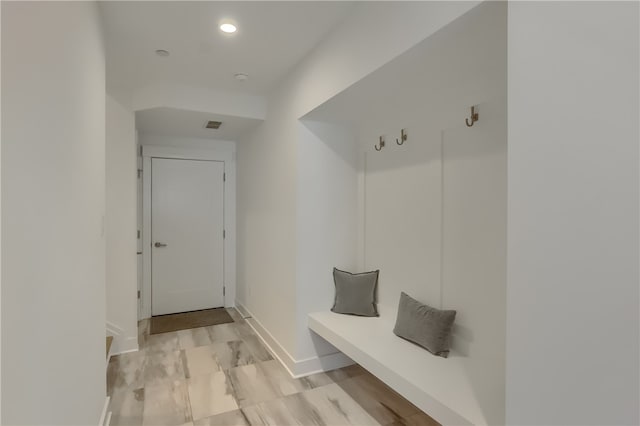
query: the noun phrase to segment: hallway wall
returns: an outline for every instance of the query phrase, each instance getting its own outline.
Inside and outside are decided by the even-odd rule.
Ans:
[[[427,305],[457,311],[452,339],[453,354],[473,389],[487,425],[504,425],[505,377],[506,300],[507,92],[507,8],[505,2],[486,2],[461,17],[442,30],[361,81],[352,88],[350,96],[361,101],[350,109],[363,118],[358,124],[359,155],[362,159],[360,194],[362,198],[358,221],[364,229],[360,245],[364,271],[380,269],[378,294],[381,316],[394,322],[402,290]],[[471,127],[465,125],[471,105],[476,105],[480,120]],[[379,135],[386,135],[386,147],[379,152],[373,149]],[[396,142],[402,128],[406,129],[409,138],[400,147]]]
[[[306,326],[306,317],[309,312],[330,308],[331,268],[338,263],[347,267],[356,262],[355,249],[336,252],[335,247],[356,247],[356,232],[327,232],[327,228],[341,229],[346,214],[356,217],[356,199],[344,206],[343,214],[336,214],[320,227],[301,205],[310,199],[299,195],[306,192],[313,196],[315,206],[331,206],[335,197],[345,199],[349,193],[356,195],[356,171],[345,166],[355,154],[355,150],[338,153],[320,146],[320,138],[299,120],[303,115],[408,49],[473,7],[478,2],[407,2],[393,3],[381,2],[355,6],[353,12],[290,73],[270,95],[265,122],[252,133],[238,143],[238,231],[238,286],[239,302],[248,309],[276,343],[279,354],[292,371],[334,350],[324,342],[314,339]],[[316,177],[308,175],[314,170],[330,171],[339,170],[341,176],[352,175],[353,186],[329,172]],[[326,271],[327,279],[317,274],[319,270]],[[313,186],[299,186],[301,182],[313,182]]]
[[[639,423],[640,377],[639,254],[639,173],[640,105],[639,92],[640,8],[638,2],[513,2],[509,4],[508,27],[509,116],[508,191],[507,400],[507,423],[522,425],[626,425]]]
[[[105,244],[104,229],[105,199],[105,62],[100,19],[94,2],[2,2],[2,81],[2,189],[2,331],[2,424],[97,425],[105,400]]]
[[[309,119],[349,124],[357,137],[358,177],[358,207],[358,271],[380,270],[377,295],[380,318],[394,324],[401,291],[431,306],[457,311],[453,334],[451,362],[459,366],[480,410],[474,420],[483,419],[482,424],[504,424],[505,327],[506,295],[506,163],[507,141],[506,93],[507,9],[505,2],[486,2],[476,7],[308,114]],[[317,208],[320,218],[329,218],[347,202],[335,195],[327,210]],[[464,123],[473,104],[481,119],[470,128]],[[321,138],[325,146],[350,146],[333,135]],[[329,307],[334,291],[325,278],[326,295],[316,295]],[[327,180],[327,172],[313,168],[315,181]],[[341,178],[345,187],[352,183],[333,168],[331,174]],[[382,135],[387,144],[379,151],[375,147]],[[401,129],[405,129],[407,140],[398,146]],[[325,232],[345,234],[334,225]],[[458,400],[439,401],[454,406]],[[434,382],[437,387],[446,387],[446,383]],[[316,275],[328,275],[323,270]]]
[[[106,101],[106,301],[107,332],[114,334],[113,354],[138,349],[137,306],[137,261],[136,257],[137,243],[136,239],[137,223],[137,181],[135,117],[130,108],[114,96],[107,94]]]

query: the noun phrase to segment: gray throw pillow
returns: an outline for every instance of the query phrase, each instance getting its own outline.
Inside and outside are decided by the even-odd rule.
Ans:
[[[331,310],[337,313],[372,317],[379,316],[376,306],[376,292],[379,270],[369,272],[354,274],[334,268],[333,272],[335,287],[335,296],[334,305]]]
[[[417,344],[423,347],[433,354],[439,356],[446,358],[448,356],[450,347],[450,335],[456,314],[456,310],[440,310],[421,303],[402,292],[400,298],[397,319],[393,332],[398,336]]]

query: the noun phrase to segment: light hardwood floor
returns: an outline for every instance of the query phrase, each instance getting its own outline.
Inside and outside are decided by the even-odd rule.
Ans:
[[[148,335],[148,321],[140,322],[140,351],[111,357],[107,374],[108,393],[111,397],[112,425],[143,425],[147,426],[192,425],[222,425],[227,426],[268,425],[278,426],[299,425],[438,425],[435,421],[358,365],[294,380],[278,362],[274,360],[251,329],[235,310],[230,310],[234,323],[154,335]]]

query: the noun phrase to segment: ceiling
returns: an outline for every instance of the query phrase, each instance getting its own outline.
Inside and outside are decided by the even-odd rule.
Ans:
[[[230,140],[236,140],[245,133],[256,127],[262,120],[234,116],[216,115],[204,112],[162,107],[144,110],[136,112],[136,127],[139,132],[158,135],[205,139]],[[204,126],[210,120],[223,122],[219,129],[208,129]]]
[[[107,59],[107,87],[116,90],[134,90],[152,83],[167,84],[179,84],[260,95],[268,91],[333,28],[346,17],[353,6],[352,2],[317,1],[283,2],[258,1],[254,2],[232,1],[223,2],[209,1],[101,1],[100,6],[105,28]],[[222,19],[232,19],[237,23],[238,31],[231,35],[223,34],[217,26]],[[247,73],[250,79],[243,82],[234,78],[234,73]],[[156,48],[170,51],[170,57],[160,57],[155,54]]]

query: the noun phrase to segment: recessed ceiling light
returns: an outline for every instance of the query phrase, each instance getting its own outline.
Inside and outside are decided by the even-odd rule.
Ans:
[[[170,52],[166,50],[162,49],[157,49],[159,50],[155,50],[156,55],[163,57],[168,57],[170,54]]]
[[[237,31],[237,28],[235,24],[227,21],[228,22],[225,22],[221,23],[220,27],[219,27],[221,31],[222,31],[229,34],[234,33]]]
[[[242,73],[237,73],[233,75],[236,80],[242,81],[246,81],[248,78],[249,77],[248,74]]]

